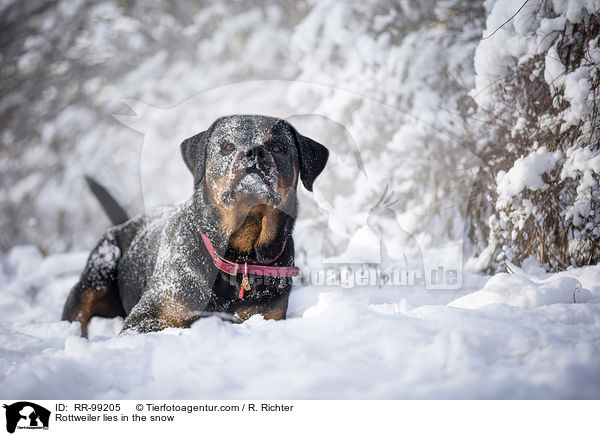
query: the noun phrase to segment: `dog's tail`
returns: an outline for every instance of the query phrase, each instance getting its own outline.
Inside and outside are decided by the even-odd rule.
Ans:
[[[90,189],[97,199],[105,212],[113,224],[116,225],[123,223],[129,219],[128,213],[125,210],[109,192],[107,189],[90,176],[84,175],[85,179]]]

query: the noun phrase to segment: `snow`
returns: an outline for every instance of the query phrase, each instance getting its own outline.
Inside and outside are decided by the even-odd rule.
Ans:
[[[553,169],[558,161],[562,156],[561,151],[549,152],[545,146],[536,150],[527,156],[517,159],[511,168],[506,172],[501,170],[497,175],[496,183],[499,197],[499,201],[504,201],[519,194],[525,188],[536,190],[546,186],[542,179],[541,175]]]
[[[530,2],[523,6],[524,1],[518,0],[500,0],[487,2],[488,14],[486,20],[486,30],[481,41],[476,49],[474,61],[476,75],[475,80],[476,87],[471,94],[479,106],[488,109],[493,109],[496,104],[495,97],[495,86],[502,77],[517,63],[521,63],[536,51],[536,41],[544,38],[529,34],[536,20],[536,10],[539,6],[534,2]],[[515,18],[508,21],[522,5],[523,8]],[[492,32],[496,32],[492,37]]]
[[[574,302],[586,302],[592,297],[590,292],[581,288],[581,284],[577,279],[570,277],[554,277],[540,281],[534,280],[524,275],[513,275],[506,273],[499,273],[490,279],[482,289],[460,298],[449,304],[449,306],[470,309],[478,309],[490,304],[502,304],[514,307],[527,308],[541,307],[552,304],[566,304]]]
[[[583,219],[595,213],[592,205],[592,201],[597,194],[596,183],[594,179],[594,174],[600,174],[600,150],[594,150],[587,148],[580,148],[567,150],[567,158],[561,172],[561,178],[575,178],[581,175],[581,182],[577,188],[577,195],[574,203],[565,209],[565,217],[572,218],[575,225],[579,226],[583,224]]]
[[[255,173],[251,173],[243,177],[239,182],[239,183],[234,190],[234,193],[246,192],[254,194],[262,198],[267,198],[276,195],[275,179],[268,180],[269,185],[267,185],[261,176]]]
[[[593,107],[591,100],[588,104],[588,99],[590,96],[591,87],[592,67],[582,67],[566,75],[564,79],[564,96],[566,100],[570,102],[571,106],[569,114],[564,115],[568,125],[575,124],[581,119],[585,117]]]
[[[14,247],[2,260],[0,316],[0,380],[4,398],[54,399],[199,398],[594,398],[600,397],[600,265],[549,274],[531,259],[521,269],[511,264],[511,272],[488,277],[465,272],[463,289],[448,291],[401,287],[370,287],[294,286],[286,321],[267,321],[257,315],[238,326],[214,318],[200,319],[189,329],[168,329],[158,333],[117,336],[124,320],[94,318],[90,325],[90,339],[79,338],[79,325],[59,321],[62,305],[89,253],[81,252],[43,257],[34,247]]]

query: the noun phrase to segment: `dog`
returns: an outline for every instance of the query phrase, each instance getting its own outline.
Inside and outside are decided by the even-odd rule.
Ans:
[[[65,303],[62,319],[81,322],[81,335],[86,337],[89,320],[94,317],[125,317],[121,334],[158,331],[168,327],[188,327],[199,318],[216,314],[229,321],[240,322],[259,313],[266,319],[285,320],[292,279],[299,271],[294,265],[294,245],[292,233],[298,208],[296,190],[300,179],[306,189],[312,192],[314,180],[325,168],[329,153],[325,146],[298,133],[292,125],[282,119],[258,115],[230,115],[218,119],[205,131],[183,141],[180,147],[184,161],[194,178],[193,197],[179,205],[160,208],[148,214],[133,218],[109,228],[91,252],[78,282],[72,289]]]

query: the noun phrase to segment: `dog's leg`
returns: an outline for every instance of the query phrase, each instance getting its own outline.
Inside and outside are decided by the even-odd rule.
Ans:
[[[240,319],[244,321],[256,314],[260,314],[267,320],[271,319],[274,320],[282,320],[286,318],[289,296],[289,292],[271,301],[249,305],[242,303],[233,308],[232,310]]]
[[[190,317],[183,306],[179,309],[176,308],[175,302],[166,304],[163,304],[160,293],[151,292],[147,292],[135,306],[126,318],[122,329],[119,335],[135,333],[145,333],[159,331],[169,327],[186,327],[186,319]],[[164,306],[172,306],[173,308],[169,310]],[[189,323],[193,322],[190,318]]]
[[[180,328],[188,327],[195,321],[203,317],[211,316],[210,313],[192,310],[184,302],[173,297],[163,299],[155,297],[157,294],[147,293],[134,308],[125,320],[123,328],[120,334],[139,333],[144,333],[162,330],[169,327]]]
[[[124,326],[119,334],[124,335],[135,333],[145,333],[159,331],[167,327],[161,323],[157,315],[158,311],[156,307],[149,307],[145,305],[143,307],[137,304],[125,320]]]
[[[223,321],[237,324],[243,321],[236,316],[229,313],[200,310],[206,308],[207,304],[205,301],[192,300],[186,303],[185,299],[172,296],[166,298],[158,293],[149,292],[143,296],[139,303],[136,305],[126,319],[122,330],[120,334],[143,333],[158,331],[168,328],[185,328],[190,327],[192,323],[202,318],[213,317],[219,318]]]
[[[97,245],[90,255],[85,268],[78,283],[72,289],[65,304],[62,316],[62,320],[77,321],[81,322],[81,333],[83,337],[87,337],[87,327],[89,320],[94,316],[107,317],[126,316],[120,297],[116,280],[118,263],[121,253],[114,233],[108,233]]]

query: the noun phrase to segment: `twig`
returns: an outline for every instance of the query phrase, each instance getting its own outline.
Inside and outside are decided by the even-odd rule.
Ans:
[[[580,284],[577,284],[573,292],[573,301],[576,305],[576,292],[578,289],[582,289],[580,287]]]
[[[516,12],[507,20],[489,35],[485,37],[484,37],[480,40],[484,40],[487,39],[491,37],[499,30],[505,25],[513,19],[524,7],[530,0],[526,0]]]

